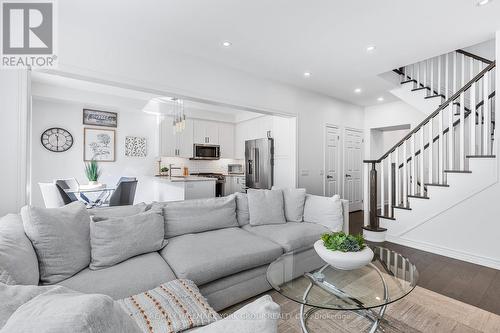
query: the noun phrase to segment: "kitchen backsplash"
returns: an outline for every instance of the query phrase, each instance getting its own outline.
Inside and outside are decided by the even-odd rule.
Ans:
[[[176,157],[162,157],[161,159],[162,167],[168,167],[169,164],[171,164],[175,167],[181,167],[188,166],[190,174],[195,173],[209,173],[207,172],[227,174],[227,168],[228,164],[244,164],[244,160],[229,159],[209,160],[192,160],[184,158]],[[182,170],[173,170],[171,175],[182,175]],[[154,169],[157,171],[157,168]]]

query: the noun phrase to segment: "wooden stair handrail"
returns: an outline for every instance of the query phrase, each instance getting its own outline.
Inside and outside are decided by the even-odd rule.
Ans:
[[[480,61],[485,63],[488,64],[492,64],[493,62],[493,61],[482,57],[469,52],[461,49],[459,49],[455,52],[462,54]]]

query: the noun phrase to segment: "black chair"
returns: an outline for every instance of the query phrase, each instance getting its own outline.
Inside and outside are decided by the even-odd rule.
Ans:
[[[60,186],[63,190],[67,190],[69,189],[74,190],[78,190],[79,184],[75,178],[70,178],[66,179],[58,179],[54,181],[56,185]],[[90,200],[84,193],[80,193],[80,198],[88,205],[89,205],[91,201]],[[67,193],[71,200],[76,201],[78,200],[75,194],[71,193]]]
[[[133,205],[135,196],[136,189],[138,181],[134,178],[130,177],[122,177],[119,181],[116,189],[111,196],[109,200],[109,206],[114,206]]]
[[[63,188],[57,184],[55,184],[60,195],[64,203],[64,205],[66,205],[75,201],[77,201],[77,197],[72,194],[71,195],[65,192]]]

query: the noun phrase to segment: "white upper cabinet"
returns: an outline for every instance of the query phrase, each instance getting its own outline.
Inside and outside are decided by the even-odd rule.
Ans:
[[[188,158],[193,156],[193,120],[189,119],[186,119],[186,128],[181,132],[175,133],[173,129],[173,117],[167,116],[160,120],[159,129],[159,138],[160,142],[159,147],[159,155],[172,157],[176,156]]]
[[[219,123],[219,141],[221,158],[234,158],[235,154],[234,150],[234,146],[235,132],[234,125],[230,123]]]
[[[172,125],[172,121],[173,121],[172,117],[164,117],[160,119],[159,128],[159,156],[175,156],[177,141],[177,139],[173,132]]]
[[[219,144],[219,123],[210,121],[203,120],[199,120],[195,119],[194,122],[194,143],[199,144]]]

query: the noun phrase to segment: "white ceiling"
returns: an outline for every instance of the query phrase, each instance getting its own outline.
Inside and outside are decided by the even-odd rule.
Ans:
[[[128,89],[86,81],[34,71],[32,74],[32,81],[34,85],[32,92],[34,97],[42,98],[66,100],[85,103],[96,103],[94,96],[99,95],[108,97],[104,103],[110,105],[101,105],[102,107],[115,108],[117,107],[126,111],[143,111],[158,112],[159,104],[163,104],[161,113],[169,114],[173,113],[173,103],[169,102],[161,103],[157,102],[158,97],[169,97],[136,90]],[[204,103],[188,100],[184,100],[184,104],[187,114],[192,117],[205,119],[222,120],[233,122],[240,122],[262,116],[262,114],[237,109],[221,105]],[[85,94],[85,92],[90,93],[94,94]]]
[[[135,1],[113,0],[73,0],[59,2],[60,28],[63,32],[66,25],[73,25],[85,18],[86,24],[78,28],[78,34],[91,36],[95,39],[112,39],[123,44],[132,43],[138,48],[144,48],[142,61],[147,61],[149,52],[164,54],[173,52],[193,56],[203,60],[243,71],[255,76],[271,79],[325,94],[361,105],[377,104],[376,97],[383,96],[390,101],[387,91],[390,84],[376,76],[397,67],[493,38],[495,30],[500,30],[500,0],[496,0],[484,7],[476,7],[476,0],[344,0],[301,0],[147,0]],[[222,48],[221,42],[227,40],[232,41],[232,48]],[[376,45],[376,50],[369,55],[366,51],[367,45]],[[75,47],[87,48],[93,45],[78,45],[79,39],[75,41]],[[358,87],[364,90],[359,96],[352,91]],[[307,71],[313,75],[306,79],[303,75]],[[118,51],[108,50],[110,54]]]

